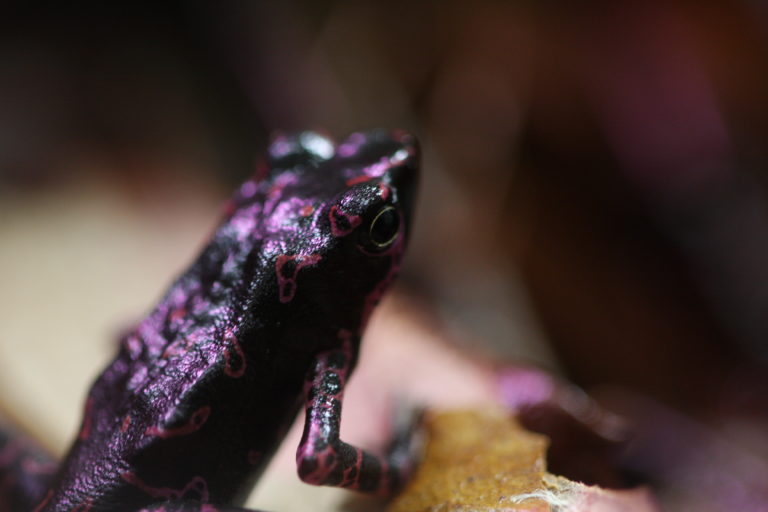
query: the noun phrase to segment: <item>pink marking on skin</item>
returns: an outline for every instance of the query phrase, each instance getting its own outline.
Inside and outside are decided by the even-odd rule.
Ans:
[[[224,351],[225,367],[224,371],[227,376],[234,378],[238,378],[244,375],[246,367],[246,360],[244,352],[236,336],[230,328],[225,332],[224,340],[227,344],[227,345]],[[239,367],[232,367],[233,352],[241,362]]]
[[[191,344],[189,338],[183,338],[172,343],[164,350],[160,357],[166,359],[183,354],[188,352]]]
[[[343,480],[340,486],[346,488],[355,489],[359,486],[360,470],[362,465],[363,457],[363,451],[358,449],[356,453],[356,461],[354,465],[346,469],[343,473]],[[351,477],[350,474],[356,470],[354,477]]]
[[[300,211],[300,215],[303,217],[307,217],[311,215],[314,212],[315,208],[313,205],[307,205],[303,207],[302,207]]]
[[[167,429],[161,426],[151,426],[146,429],[145,434],[162,438],[170,438],[189,434],[198,431],[206,422],[210,416],[211,408],[207,405],[200,408],[194,412],[187,423],[181,426]]]
[[[362,218],[357,215],[351,215],[344,212],[336,205],[333,205],[330,210],[329,214],[329,218],[331,226],[331,231],[333,236],[340,237],[345,236],[352,232],[362,222]],[[348,228],[342,228],[338,225],[340,219],[345,219],[349,226]]]
[[[41,512],[51,499],[53,495],[53,490],[49,490],[46,494],[44,498],[37,506],[33,511],[34,512]]]
[[[267,194],[268,198],[273,198],[282,195],[282,192],[287,184],[279,182],[274,184],[268,189]]]
[[[121,478],[127,482],[135,486],[147,494],[155,498],[176,499],[182,499],[189,491],[197,491],[200,495],[200,501],[204,503],[209,501],[209,493],[206,481],[200,476],[196,476],[189,481],[182,489],[176,489],[150,486],[142,480],[135,474],[129,471],[121,474]]]
[[[82,425],[80,431],[78,435],[78,439],[85,440],[89,438],[91,433],[92,423],[93,407],[94,403],[93,398],[89,397],[86,402]]]
[[[269,216],[273,212],[275,207],[279,202],[282,196],[282,192],[287,185],[280,183],[276,183],[269,188],[267,192],[266,198],[263,205],[263,212]]]
[[[278,281],[279,291],[279,299],[281,303],[286,303],[291,301],[294,297],[296,292],[297,286],[296,280],[298,272],[304,267],[314,265],[321,260],[320,254],[311,254],[309,255],[281,255],[276,258],[276,273]],[[285,266],[292,263],[294,265],[292,269]],[[287,276],[285,270],[288,269]]]
[[[120,430],[123,433],[127,431],[130,425],[132,420],[130,415],[126,415],[121,425]]]
[[[297,456],[297,465],[304,458],[314,457],[317,462],[315,470],[310,473],[300,475],[301,479],[306,483],[317,485],[322,485],[327,479],[333,468],[327,464],[327,460],[330,455],[335,455],[335,451],[330,445],[326,447],[321,451],[316,452],[314,449],[314,442],[310,446],[300,447]]]
[[[363,183],[372,180],[373,178],[369,176],[365,175],[361,175],[348,179],[346,182],[346,186],[350,187],[356,184]]]
[[[186,308],[184,307],[180,307],[173,310],[172,310],[169,316],[169,321],[173,322],[177,321],[183,318],[187,313]]]

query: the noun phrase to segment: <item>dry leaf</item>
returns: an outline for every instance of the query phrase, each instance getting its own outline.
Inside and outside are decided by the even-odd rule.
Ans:
[[[570,481],[546,472],[546,453],[548,442],[547,437],[526,431],[502,409],[489,409],[432,413],[425,419],[427,443],[423,461],[408,486],[390,506],[387,512],[505,512],[509,511],[544,512],[657,512],[658,508],[647,490],[614,491]]]

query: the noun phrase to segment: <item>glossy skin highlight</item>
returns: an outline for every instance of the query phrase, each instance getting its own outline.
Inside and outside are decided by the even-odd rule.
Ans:
[[[370,314],[397,273],[405,249],[417,179],[418,153],[414,137],[402,132],[376,131],[354,134],[338,146],[316,132],[277,137],[270,146],[261,175],[244,183],[225,207],[225,217],[196,261],[170,288],[144,321],[122,340],[119,353],[96,380],[87,398],[80,433],[55,475],[35,476],[24,470],[18,457],[0,469],[0,482],[13,482],[0,490],[10,504],[9,510],[62,511],[150,510],[189,511],[236,510],[265,467],[303,403],[306,416],[304,434],[296,455],[300,478],[307,482],[386,494],[401,485],[409,462],[401,452],[378,457],[340,441],[339,430],[343,389],[355,365],[361,336]],[[0,435],[0,453],[18,438]]]

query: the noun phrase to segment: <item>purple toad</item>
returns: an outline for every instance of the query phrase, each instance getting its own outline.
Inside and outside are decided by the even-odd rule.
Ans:
[[[306,416],[303,437],[297,452],[298,475],[306,482],[385,494],[401,485],[408,463],[401,449],[379,457],[339,440],[342,393],[356,362],[360,340],[369,316],[398,271],[406,244],[417,183],[418,151],[414,138],[406,133],[381,131],[354,134],[338,145],[313,131],[274,139],[258,177],[246,181],[227,204],[224,219],[192,266],[180,276],[146,318],[122,340],[118,354],[97,379],[89,393],[79,434],[59,468],[49,474],[45,456],[7,432],[0,432],[0,504],[14,511],[56,512],[237,510],[268,461],[303,403]]]

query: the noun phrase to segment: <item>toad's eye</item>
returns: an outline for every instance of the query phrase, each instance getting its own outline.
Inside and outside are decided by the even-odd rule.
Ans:
[[[391,245],[397,238],[400,231],[400,216],[397,210],[393,206],[388,206],[380,210],[371,223],[369,229],[369,237],[371,241],[377,248],[382,249]]]

